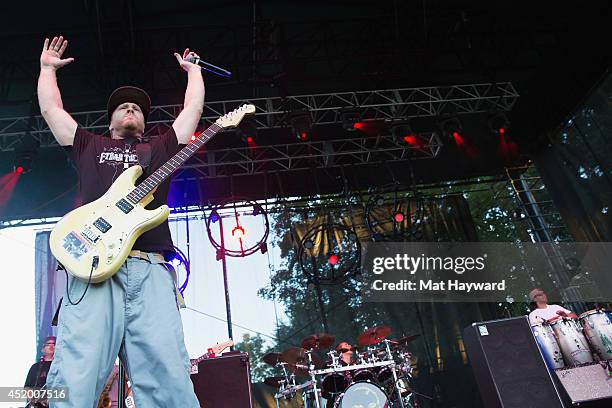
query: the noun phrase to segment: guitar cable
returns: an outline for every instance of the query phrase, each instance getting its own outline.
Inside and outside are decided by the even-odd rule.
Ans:
[[[91,283],[91,279],[93,274],[94,269],[97,267],[99,261],[99,257],[98,256],[94,256],[92,260],[92,265],[86,287],[83,293],[79,299],[76,303],[71,300],[69,292],[69,286],[68,282],[69,280],[67,271],[64,268],[64,271],[66,275],[66,295],[70,304],[74,306],[78,305],[83,299]]]

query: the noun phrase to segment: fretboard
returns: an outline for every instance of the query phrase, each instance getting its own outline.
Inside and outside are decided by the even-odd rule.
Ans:
[[[214,123],[209,127],[197,138],[191,142],[177,153],[138,185],[135,189],[130,192],[126,197],[132,204],[138,203],[165,180],[169,177],[192,156],[217,133],[222,129],[218,124]]]

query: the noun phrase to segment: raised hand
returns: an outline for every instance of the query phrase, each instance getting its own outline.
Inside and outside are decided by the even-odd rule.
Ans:
[[[175,52],[174,55],[179,63],[180,67],[186,71],[190,71],[191,69],[195,69],[200,70],[199,66],[193,63],[189,62],[185,60],[188,56],[191,56],[195,58],[199,58],[199,55],[194,52],[190,52],[188,47],[184,51],[182,56],[179,54]]]
[[[63,35],[58,37],[52,37],[51,43],[47,37],[45,39],[40,59],[41,69],[45,68],[58,69],[74,61],[74,58],[61,59],[62,56],[68,45],[68,41],[63,38]]]

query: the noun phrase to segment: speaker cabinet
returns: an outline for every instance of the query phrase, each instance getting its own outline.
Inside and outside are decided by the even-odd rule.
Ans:
[[[544,407],[549,408],[564,407],[561,397],[534,338],[527,316],[514,318],[476,323],[464,328],[464,342],[485,408],[515,408]]]
[[[250,378],[249,358],[246,353],[236,352],[229,352],[222,355],[201,361],[198,365],[198,372],[191,375],[195,393],[200,403],[200,407],[207,408],[252,408],[252,398]]]

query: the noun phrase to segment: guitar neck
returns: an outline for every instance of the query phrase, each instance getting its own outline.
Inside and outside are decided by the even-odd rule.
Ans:
[[[139,202],[169,177],[215,135],[223,128],[214,123],[197,138],[191,142],[177,153],[163,165],[155,171],[143,181],[131,192],[126,197],[133,205]]]

